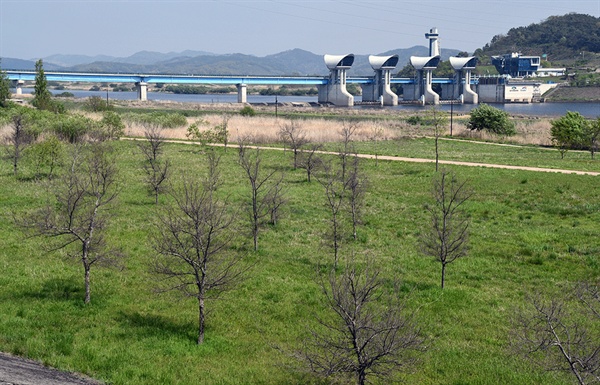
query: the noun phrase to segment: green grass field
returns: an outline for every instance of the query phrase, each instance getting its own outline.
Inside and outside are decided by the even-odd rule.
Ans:
[[[196,346],[197,303],[173,294],[156,295],[149,265],[154,256],[149,237],[152,232],[157,209],[142,183],[141,158],[132,142],[115,142],[123,190],[112,214],[108,239],[127,254],[124,270],[92,269],[92,303],[83,305],[83,269],[78,263],[65,259],[64,252],[45,252],[43,238],[26,238],[12,220],[41,205],[47,197],[42,183],[24,178],[16,180],[6,160],[0,166],[0,350],[32,358],[61,369],[81,372],[111,384],[304,384],[328,383],[286,369],[289,360],[277,348],[288,350],[298,347],[315,317],[326,313],[315,274],[320,265],[330,263],[332,253],[322,238],[329,225],[323,188],[318,182],[307,183],[304,171],[291,169],[291,152],[263,151],[263,167],[284,171],[288,200],[281,223],[260,233],[260,250],[253,253],[249,233],[238,246],[246,252],[245,263],[252,267],[237,289],[208,304],[206,343]],[[429,199],[435,165],[365,160],[360,165],[370,181],[358,243],[346,242],[341,252],[346,256],[353,249],[370,254],[387,277],[399,276],[405,292],[413,291],[407,300],[428,340],[428,348],[412,371],[399,376],[409,384],[421,385],[566,384],[571,378],[555,373],[549,374],[510,352],[507,346],[510,320],[516,308],[526,306],[525,295],[536,290],[552,294],[564,283],[600,277],[599,253],[600,191],[597,177],[466,167],[446,167],[470,183],[475,193],[468,206],[471,222],[470,254],[449,266],[445,290],[439,288],[439,264],[419,254],[418,241],[429,220],[423,206]],[[569,153],[564,161],[556,151],[443,141],[442,159],[600,171],[597,161],[589,161],[589,154]],[[201,147],[181,144],[168,144],[165,154],[177,168],[176,179],[185,171],[186,177],[203,174],[207,163]],[[433,141],[426,139],[400,141],[356,145],[359,152],[418,157],[433,157]],[[223,152],[223,191],[239,206],[246,200],[246,186],[235,148]],[[159,206],[168,202],[162,195]]]

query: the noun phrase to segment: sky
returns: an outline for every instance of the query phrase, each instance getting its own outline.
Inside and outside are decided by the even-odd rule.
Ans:
[[[317,54],[379,54],[390,50],[428,44],[424,34],[434,27],[438,29],[441,47],[471,52],[487,44],[495,35],[507,33],[509,29],[541,22],[550,16],[579,12],[600,18],[600,0],[506,0],[502,1],[474,0],[469,1],[433,0],[208,0],[0,0],[0,57],[38,60],[54,54],[129,56],[139,51],[180,52],[186,50],[205,51],[218,54],[235,53],[264,56],[298,48]]]

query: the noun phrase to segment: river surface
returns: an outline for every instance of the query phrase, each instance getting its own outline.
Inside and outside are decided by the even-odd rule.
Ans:
[[[592,118],[600,116],[600,103],[532,103],[530,104],[492,104],[497,108],[502,109],[513,115],[558,116],[564,116],[568,110],[578,112],[587,117]],[[148,100],[201,103],[237,103],[237,94],[180,94],[148,92]],[[317,103],[317,96],[277,96],[278,103],[300,102]],[[458,114],[468,112],[478,105],[443,104],[438,107],[446,112],[452,110]],[[106,91],[67,90],[75,95],[75,98],[86,98],[96,96],[106,99],[107,95]],[[108,98],[116,100],[137,100],[137,92],[108,92]],[[248,103],[275,103],[275,96],[268,96],[249,94],[247,98]],[[415,105],[401,105],[394,107],[383,107],[388,109],[421,111],[424,107]],[[24,88],[22,93],[32,93],[33,89]],[[353,108],[382,108],[370,106],[356,106]],[[59,94],[66,91],[50,90],[54,94]],[[360,95],[354,101],[361,101]]]

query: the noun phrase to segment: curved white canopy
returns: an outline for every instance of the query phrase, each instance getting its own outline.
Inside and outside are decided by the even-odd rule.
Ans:
[[[413,67],[418,70],[427,69],[434,69],[438,66],[440,59],[440,55],[425,57],[410,56],[410,62]]]
[[[470,57],[450,57],[449,60],[451,65],[455,70],[466,69],[474,69],[476,66],[478,60],[477,57],[472,56]]]
[[[369,62],[374,70],[385,69],[391,69],[395,68],[399,60],[398,55],[381,56],[369,55]]]
[[[335,69],[340,69],[349,68],[352,66],[354,59],[354,54],[340,55],[333,55],[325,54],[324,59],[325,63],[330,70]]]

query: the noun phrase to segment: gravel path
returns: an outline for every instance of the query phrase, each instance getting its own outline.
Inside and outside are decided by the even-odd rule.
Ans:
[[[81,375],[67,373],[43,366],[41,363],[34,361],[21,358],[4,353],[0,353],[0,385],[100,385],[101,383],[93,380]]]

